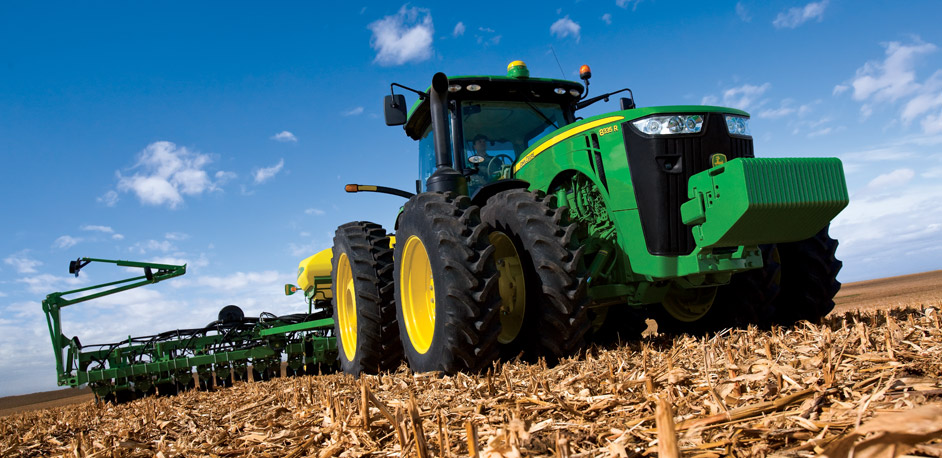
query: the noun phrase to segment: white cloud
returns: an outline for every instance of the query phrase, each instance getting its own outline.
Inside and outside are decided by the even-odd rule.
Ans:
[[[63,291],[72,287],[80,285],[84,283],[87,277],[82,278],[71,276],[61,277],[49,274],[41,274],[36,276],[20,278],[15,281],[26,284],[29,292],[36,294],[47,294],[53,291]]]
[[[723,94],[722,101],[723,105],[739,109],[746,110],[755,105],[757,100],[771,87],[771,83],[767,83],[758,86],[747,84],[725,90]],[[716,96],[709,95],[702,98],[702,104],[709,105],[715,105],[721,102]]]
[[[214,176],[216,180],[216,186],[220,186],[231,180],[236,178],[238,176],[235,172],[223,171],[217,171]]]
[[[161,241],[153,240],[147,240],[149,241],[136,243],[128,249],[131,251],[136,251],[141,254],[144,254],[148,252],[158,251],[166,253],[175,250],[175,246],[168,240]]]
[[[313,255],[321,250],[323,245],[313,241],[307,244],[303,244],[289,243],[288,249],[292,256],[299,257],[305,257]]]
[[[118,193],[113,190],[109,190],[103,195],[96,198],[96,201],[105,205],[106,206],[111,207],[115,206],[119,199]]]
[[[939,114],[930,115],[921,121],[921,124],[925,133],[930,134],[937,134],[942,133],[942,112],[938,113]]]
[[[251,289],[260,285],[278,283],[282,278],[281,274],[275,271],[265,271],[263,272],[247,272],[249,273],[237,272],[224,276],[207,276],[199,277],[197,281],[199,285],[207,286],[211,288],[228,290],[237,289]]]
[[[832,95],[839,95],[845,92],[850,89],[850,85],[841,84],[837,84],[834,88],[832,92]]]
[[[611,25],[612,21],[612,17],[610,13],[606,13],[602,15],[601,20],[607,24],[607,25]]]
[[[43,263],[37,260],[32,259],[27,256],[29,250],[24,250],[11,255],[4,259],[4,263],[13,267],[18,273],[25,274],[37,273],[36,267],[42,266]]]
[[[324,211],[316,208],[309,208],[305,210],[305,214],[311,215],[320,216],[324,215],[326,213]]]
[[[146,261],[149,262],[173,265],[182,265],[186,264],[189,268],[196,267],[205,267],[209,265],[209,261],[205,254],[201,253],[199,257],[194,260],[184,254],[176,254],[173,256],[169,256],[150,258]],[[178,286],[181,282],[176,282]]]
[[[466,29],[465,24],[464,26],[463,22],[458,22],[455,26],[452,33],[454,37],[458,37],[463,35],[465,33]]]
[[[781,108],[766,110],[760,113],[759,117],[771,118],[773,119],[793,114],[797,114],[799,116],[804,116],[812,111],[812,107],[809,105],[801,105],[796,108],[792,105],[788,104],[787,101],[783,101]]]
[[[68,235],[64,235],[59,237],[55,240],[53,244],[53,248],[62,249],[67,249],[72,247],[81,242],[81,238],[72,237]]]
[[[934,53],[938,48],[935,44],[923,42],[916,37],[911,45],[894,42],[883,44],[885,48],[885,57],[883,61],[869,61],[857,70],[854,78],[848,82],[835,87],[834,94],[839,94],[849,87],[853,88],[852,98],[862,103],[860,108],[862,116],[866,118],[876,111],[886,112],[890,103],[906,100],[900,112],[900,121],[906,126],[917,120],[926,134],[942,133],[942,70],[937,70],[924,81],[918,81],[915,69],[917,62],[921,56]]]
[[[580,32],[581,28],[579,24],[570,19],[568,15],[553,23],[550,28],[551,35],[554,35],[558,38],[562,39],[571,36],[576,39],[574,40],[579,43],[580,38]]]
[[[633,11],[637,9],[638,4],[639,4],[643,1],[641,0],[616,0],[616,5],[622,8],[626,8],[630,4],[632,5],[632,9]]]
[[[868,183],[866,187],[873,189],[882,189],[892,187],[899,187],[911,181],[915,175],[915,173],[912,169],[905,168],[901,169],[898,169],[888,173],[879,175]]]
[[[745,22],[751,22],[752,18],[747,9],[745,5],[741,2],[737,2],[735,9],[736,13],[739,18]]]
[[[937,256],[926,255],[928,251],[940,249],[939,239],[942,234],[942,206],[937,205],[942,199],[942,186],[936,180],[921,184],[914,179],[901,186],[897,186],[886,189],[867,186],[853,193],[849,205],[831,224],[831,234],[840,241],[838,255],[844,262],[843,274],[855,279],[875,278],[887,275],[938,269]],[[895,180],[902,181],[906,179],[907,172],[894,171],[886,175],[899,175]],[[919,253],[919,255],[904,255],[907,253]]]
[[[364,111],[364,107],[360,106],[353,108],[345,111],[340,114],[343,116],[354,116],[362,114]]]
[[[111,227],[107,226],[95,225],[84,225],[79,228],[85,231],[94,231],[106,233],[112,233],[115,231]]]
[[[810,138],[818,137],[827,135],[833,132],[835,130],[831,127],[825,127],[811,132],[806,135]]]
[[[262,168],[258,169],[254,172],[254,181],[257,185],[265,182],[272,178],[279,173],[282,169],[284,165],[284,161],[282,158],[276,165],[269,167]]]
[[[80,227],[80,229],[86,231],[101,232],[107,234],[111,234],[111,238],[114,240],[123,240],[124,238],[123,234],[115,233],[114,230],[110,226],[94,225],[84,225]]]
[[[823,14],[829,2],[828,0],[809,3],[803,7],[791,8],[786,12],[779,13],[777,17],[772,21],[775,28],[795,28],[810,20],[815,19],[820,22],[823,18]]]
[[[209,191],[217,190],[217,184],[210,180],[204,168],[212,161],[208,155],[192,152],[171,142],[159,141],[148,145],[139,155],[138,163],[134,167],[142,170],[127,178],[118,172],[118,190],[124,192],[134,192],[144,205],[166,205],[172,209],[183,203],[183,195],[196,195]]]
[[[920,116],[925,114],[930,111],[942,106],[942,92],[937,93],[927,93],[921,94],[908,101],[905,105],[901,113],[901,117],[904,123],[908,123]]]
[[[430,58],[434,52],[432,46],[434,30],[431,14],[429,10],[415,7],[409,8],[405,5],[394,15],[388,16],[367,25],[372,32],[370,46],[378,52],[373,62],[383,66],[400,65],[410,62],[421,62]]]
[[[805,134],[809,137],[813,137],[825,135],[835,131],[843,130],[843,126],[835,128],[827,125],[833,121],[830,117],[825,117],[815,120],[801,120],[791,123],[792,131],[793,135]],[[805,114],[811,110],[806,104],[798,108],[799,115]]]
[[[165,233],[165,239],[175,241],[180,241],[188,239],[190,237],[188,234],[179,232],[168,232],[170,233]]]
[[[942,167],[934,167],[927,170],[920,174],[921,177],[929,179],[938,179],[942,178]]]
[[[853,99],[860,101],[871,99],[879,101],[893,101],[917,91],[920,86],[915,80],[914,61],[920,55],[934,52],[937,48],[934,44],[921,42],[913,45],[904,45],[898,42],[891,42],[884,45],[886,57],[883,62],[867,62],[859,69],[851,84],[853,88]]]
[[[298,139],[294,134],[290,132],[285,130],[270,137],[270,139],[280,142],[289,143],[297,143]]]
[[[912,163],[914,158],[918,157],[920,163],[931,163],[932,157],[919,150],[917,143],[908,138],[896,144],[877,147],[868,150],[848,152],[840,155],[846,174],[851,175],[861,174],[874,170],[889,170],[893,164]]]
[[[502,35],[497,35],[495,30],[491,28],[487,27],[479,27],[478,30],[481,34],[479,35],[475,35],[477,43],[486,46],[495,45],[499,44],[502,37]]]
[[[783,99],[779,108],[772,108],[760,111],[757,116],[760,118],[776,119],[795,114],[804,114],[811,111],[811,107],[807,105],[804,105],[796,107],[794,101],[791,99]]]

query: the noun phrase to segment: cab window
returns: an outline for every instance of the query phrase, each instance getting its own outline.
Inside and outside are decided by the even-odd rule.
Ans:
[[[566,124],[562,108],[557,104],[511,101],[467,101],[461,103],[461,121],[465,163],[464,168],[470,171],[469,178],[469,190],[472,194],[483,185],[504,178],[510,178],[512,164],[519,158],[521,153],[547,134]]]

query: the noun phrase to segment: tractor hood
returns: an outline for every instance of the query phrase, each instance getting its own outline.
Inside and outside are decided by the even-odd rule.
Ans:
[[[684,105],[637,108],[612,112],[594,116],[565,126],[549,134],[522,153],[514,166],[514,173],[518,172],[527,164],[540,154],[563,141],[585,132],[596,130],[601,135],[618,132],[621,128],[619,125],[657,115],[671,115],[696,114],[705,115],[709,113],[715,113],[735,115],[748,118],[749,114],[741,110],[731,108],[714,106]]]

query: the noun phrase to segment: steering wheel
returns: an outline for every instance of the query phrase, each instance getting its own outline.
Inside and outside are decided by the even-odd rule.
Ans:
[[[501,166],[505,165],[505,160],[507,165],[512,165],[515,160],[506,154],[499,154],[492,157],[488,162],[486,167],[486,171],[488,176],[494,176],[500,172]],[[493,171],[491,170],[495,163],[497,166],[496,170]]]

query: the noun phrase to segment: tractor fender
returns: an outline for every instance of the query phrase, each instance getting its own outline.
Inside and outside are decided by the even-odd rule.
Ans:
[[[489,198],[499,193],[513,189],[527,189],[530,187],[530,183],[526,181],[518,179],[504,179],[485,185],[476,191],[474,195],[471,198],[472,205],[483,207]]]

